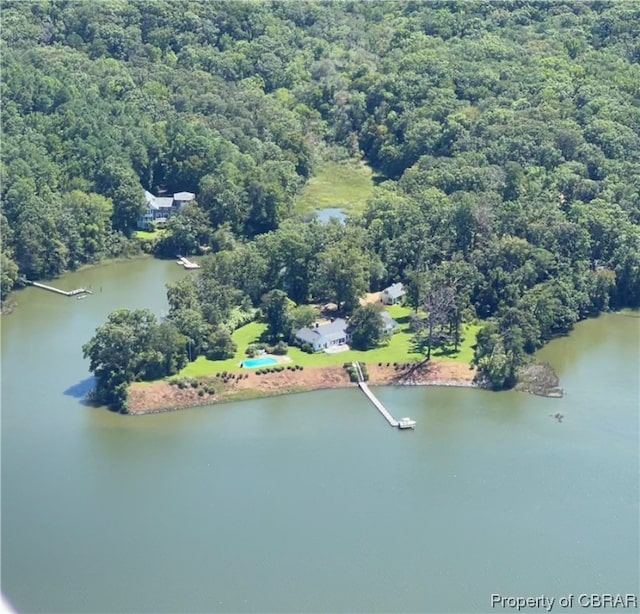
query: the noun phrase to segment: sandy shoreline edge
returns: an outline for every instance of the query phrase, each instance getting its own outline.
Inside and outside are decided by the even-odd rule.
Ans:
[[[244,373],[242,379],[229,379],[225,381],[219,377],[200,378],[197,387],[180,388],[164,380],[148,384],[132,384],[129,391],[129,415],[142,415],[182,410],[191,407],[209,405],[327,389],[355,388],[356,384],[350,382],[348,375],[342,366],[307,368],[301,371],[284,371],[259,375],[254,372]],[[479,387],[475,380],[476,370],[467,365],[448,361],[431,361],[420,365],[390,366],[382,365],[367,365],[369,372],[369,385],[374,386],[422,386]],[[208,394],[208,389],[215,389],[215,395]]]

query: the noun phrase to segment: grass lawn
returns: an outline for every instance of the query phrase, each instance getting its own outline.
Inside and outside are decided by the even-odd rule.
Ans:
[[[134,237],[138,239],[144,243],[152,243],[156,240],[160,239],[167,234],[167,229],[158,229],[153,231],[149,231],[139,230],[135,231]]]
[[[296,200],[296,211],[303,214],[311,212],[316,209],[341,208],[348,212],[358,212],[363,210],[367,200],[372,194],[374,185],[372,169],[365,164],[357,161],[347,161],[343,162],[327,162],[321,166],[315,176],[310,179]]]
[[[391,337],[388,345],[366,351],[351,350],[336,354],[317,353],[308,354],[295,347],[290,347],[288,356],[294,363],[307,367],[340,365],[349,361],[358,361],[370,363],[385,362],[408,362],[421,359],[424,355],[416,351],[412,340],[414,335],[408,331],[409,319],[412,309],[400,306],[392,306],[388,309],[392,317],[400,324],[399,331]],[[200,357],[185,367],[178,375],[186,377],[205,377],[222,371],[235,372],[244,371],[239,365],[246,357],[245,351],[248,345],[259,340],[266,327],[264,323],[252,322],[234,331],[232,336],[238,346],[236,353],[232,359],[213,361]],[[480,325],[463,325],[463,340],[457,353],[443,354],[441,350],[432,351],[433,359],[448,360],[469,364],[473,355],[473,348]]]
[[[201,377],[214,374],[222,371],[237,372],[244,370],[238,364],[247,358],[245,351],[249,344],[260,341],[258,340],[266,328],[266,324],[260,323],[254,321],[234,331],[232,337],[237,344],[237,350],[235,356],[231,359],[211,361],[201,356],[197,358],[194,362],[188,364],[179,374],[179,376],[190,377]]]
[[[148,231],[139,230],[135,231],[135,237],[144,240],[148,240],[156,238],[159,234],[159,232],[157,231]]]

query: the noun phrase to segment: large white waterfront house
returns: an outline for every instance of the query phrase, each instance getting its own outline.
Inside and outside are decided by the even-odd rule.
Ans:
[[[351,343],[351,335],[349,329],[349,324],[345,319],[337,318],[332,321],[323,324],[317,323],[311,327],[305,327],[298,330],[295,334],[295,338],[302,343],[310,344],[314,352],[324,351],[330,353],[340,346],[343,346]],[[398,328],[398,324],[390,315],[387,311],[382,311],[381,316],[383,328],[386,335],[391,335]]]
[[[348,331],[348,325],[347,321],[341,318],[337,318],[331,322],[323,324],[317,324],[311,328],[306,327],[302,328],[296,332],[295,336],[300,342],[308,344],[312,346],[314,352],[324,351],[336,346],[344,345],[350,342],[351,337]]]
[[[156,196],[145,190],[146,211],[142,214],[138,220],[138,228],[144,230],[151,229],[155,223],[162,223],[167,221],[171,216],[182,208],[186,203],[195,199],[195,194],[188,192],[179,192],[171,196]]]

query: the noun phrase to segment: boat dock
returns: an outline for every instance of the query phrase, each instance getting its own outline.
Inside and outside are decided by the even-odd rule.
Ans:
[[[357,362],[352,362],[353,366],[357,373],[358,377],[358,386],[367,397],[387,421],[390,426],[402,429],[414,429],[416,425],[416,422],[410,418],[405,417],[399,420],[393,417],[390,413],[371,391],[365,381],[360,366]]]
[[[186,269],[198,269],[202,267],[198,264],[190,261],[186,258],[179,255],[176,257],[178,258],[177,263],[181,265]]]
[[[92,291],[84,288],[74,289],[76,290],[67,291],[50,286],[37,282],[25,280],[26,283],[33,286],[68,297],[77,296],[78,298],[83,297],[87,295],[92,294]]]

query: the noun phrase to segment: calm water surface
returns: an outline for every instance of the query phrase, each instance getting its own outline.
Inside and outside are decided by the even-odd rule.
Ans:
[[[328,207],[330,208],[319,209],[315,211],[315,215],[320,222],[327,223],[332,219],[336,219],[341,222],[343,222],[347,219],[348,215],[342,208]]]
[[[82,302],[31,289],[18,293],[19,308],[2,323],[2,589],[19,612],[490,612],[490,595],[525,596],[639,592],[639,319],[611,314],[579,325],[572,336],[552,342],[540,354],[558,369],[567,395],[560,401],[519,394],[436,388],[381,388],[377,393],[395,415],[415,417],[419,428],[409,434],[391,429],[357,390],[327,391],[142,417],[124,417],[84,406],[79,399],[90,384],[80,348],[112,309],[150,307],[159,315],[167,308],[164,283],[189,274],[172,262],[141,260],[70,274],[56,284],[67,289],[90,284],[96,293]],[[557,412],[565,414],[562,424],[549,416]]]

